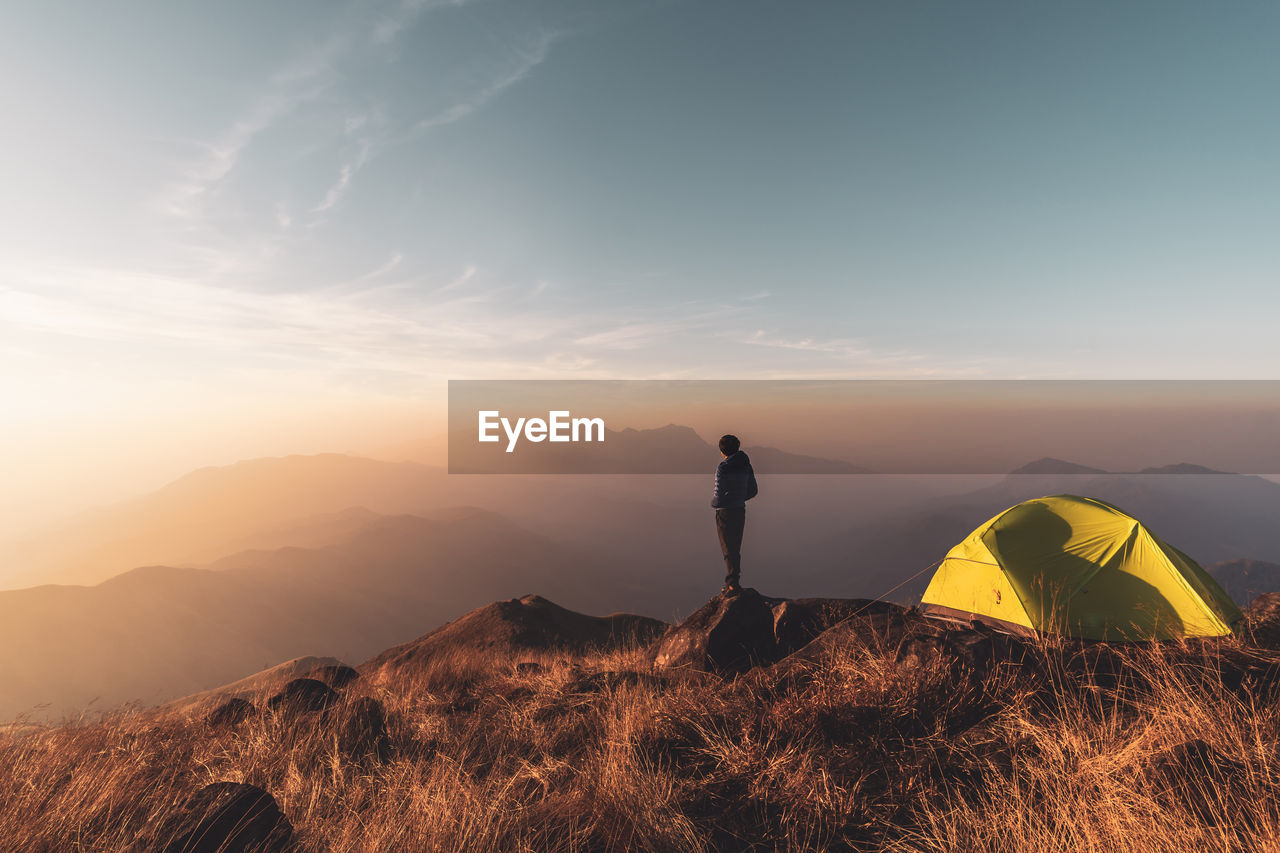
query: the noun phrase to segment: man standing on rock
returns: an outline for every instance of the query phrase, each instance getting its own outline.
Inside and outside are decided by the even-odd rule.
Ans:
[[[716,528],[726,566],[726,576],[722,594],[736,595],[740,590],[741,547],[745,523],[745,502],[756,496],[758,491],[753,469],[746,453],[740,450],[740,440],[735,435],[723,435],[719,441],[719,448],[724,458],[716,469],[712,506],[715,510]]]

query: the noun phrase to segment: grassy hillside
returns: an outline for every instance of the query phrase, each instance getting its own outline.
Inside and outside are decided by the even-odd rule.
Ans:
[[[605,654],[440,652],[415,669],[379,681],[376,669],[348,688],[337,710],[306,715],[263,714],[234,727],[216,728],[177,712],[140,712],[0,735],[0,833],[13,850],[117,850],[149,835],[178,801],[212,780],[248,781],[270,791],[293,824],[300,850],[603,850],[1184,851],[1273,849],[1280,841],[1280,715],[1273,693],[1274,656],[1236,641],[1204,648],[1171,646],[1094,647],[1085,657],[1045,640],[1023,649],[1022,663],[975,668],[944,656],[900,652],[873,631],[834,629],[800,654],[733,680],[692,673],[653,672],[644,653],[634,648]],[[382,755],[350,750],[334,720],[364,695],[380,700],[388,711],[389,743]],[[1235,662],[1245,654],[1266,665],[1243,677]]]

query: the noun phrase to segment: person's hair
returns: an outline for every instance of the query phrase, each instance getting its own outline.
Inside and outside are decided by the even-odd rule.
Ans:
[[[718,446],[723,455],[731,455],[739,450],[741,445],[739,439],[735,436],[731,434],[726,434],[719,439]]]

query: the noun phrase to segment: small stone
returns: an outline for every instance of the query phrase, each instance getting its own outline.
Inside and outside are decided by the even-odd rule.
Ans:
[[[1225,816],[1219,794],[1229,802],[1232,794],[1227,790],[1244,771],[1242,763],[1223,755],[1202,739],[1194,739],[1177,745],[1154,756],[1147,765],[1146,776],[1159,799],[1185,807],[1204,823],[1217,825]]]

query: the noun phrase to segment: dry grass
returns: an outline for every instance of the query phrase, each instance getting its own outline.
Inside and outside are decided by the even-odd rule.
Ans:
[[[208,782],[227,780],[255,783],[272,793],[293,823],[301,850],[634,851],[772,850],[1007,851],[1223,851],[1280,849],[1280,709],[1248,687],[1230,690],[1161,649],[1128,649],[1134,684],[1102,690],[1063,663],[1063,651],[1046,644],[1036,650],[1037,667],[1002,667],[979,679],[938,662],[908,667],[853,638],[807,663],[786,663],[727,683],[704,677],[653,676],[637,651],[575,657],[545,656],[541,673],[516,674],[510,661],[469,654],[438,661],[412,683],[352,685],[348,699],[374,695],[389,709],[392,750],[382,761],[346,755],[323,717],[291,721],[262,716],[229,731],[172,713],[137,712],[0,735],[0,838],[4,849],[29,851],[122,850],[144,837],[174,805]],[[1172,746],[1201,738],[1232,762],[1191,792],[1209,804],[1208,810],[1149,781],[1153,759]]]

